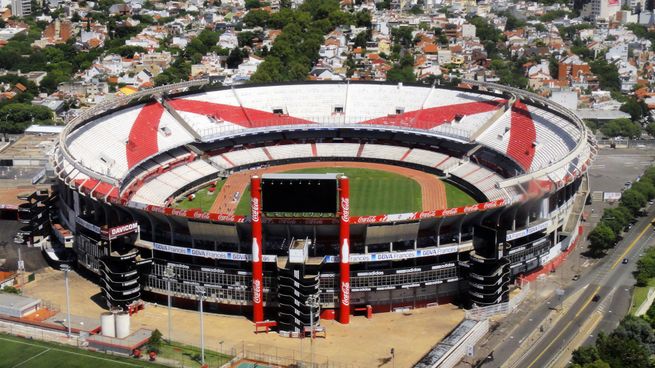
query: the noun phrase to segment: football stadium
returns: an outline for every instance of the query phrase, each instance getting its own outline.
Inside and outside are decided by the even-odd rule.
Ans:
[[[322,318],[348,323],[351,316],[454,302],[464,306],[487,306],[507,301],[511,283],[557,265],[577,243],[583,205],[588,194],[587,170],[596,153],[595,141],[581,120],[565,108],[533,93],[489,83],[465,80],[457,87],[364,82],[308,82],[268,85],[214,86],[206,79],[152,88],[90,108],[66,126],[51,158],[58,182],[47,203],[58,240],[74,254],[76,265],[95,276],[109,305],[125,307],[140,299],[165,301],[170,292],[176,305],[193,307],[201,297],[210,312],[247,314],[256,322],[268,321],[284,333],[299,333]]]

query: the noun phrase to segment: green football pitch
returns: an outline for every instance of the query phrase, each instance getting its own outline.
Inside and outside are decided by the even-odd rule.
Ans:
[[[350,178],[351,216],[357,216],[417,212],[422,210],[421,188],[417,181],[388,171],[360,168],[347,168],[343,167],[335,168],[310,168],[290,171],[286,173],[342,173]],[[455,186],[444,182],[449,207],[459,206],[477,203],[473,198]],[[243,196],[236,210],[237,215],[248,215],[250,209],[248,204],[249,196]]]
[[[398,174],[387,171],[361,168],[348,168],[344,167],[334,168],[324,167],[326,168],[310,168],[290,171],[286,173],[341,173],[350,177],[351,215],[356,216],[362,216],[399,213],[417,212],[422,210],[421,189],[419,184],[414,180]],[[209,211],[218,193],[225,182],[219,180],[215,193],[209,193],[206,189],[202,189],[196,193],[196,198],[190,202],[186,199],[176,205],[176,207],[185,209],[194,208],[200,208],[205,211]],[[477,203],[472,197],[454,185],[444,182],[447,198],[448,207],[457,207]],[[249,188],[247,186],[234,214],[241,215],[249,215],[250,208],[249,203]]]
[[[56,344],[18,338],[3,334],[0,334],[0,368],[19,367],[23,367],[38,368],[42,367],[55,368],[84,368],[88,367],[99,368],[151,367],[161,367],[161,365],[125,358],[90,352],[72,347]]]

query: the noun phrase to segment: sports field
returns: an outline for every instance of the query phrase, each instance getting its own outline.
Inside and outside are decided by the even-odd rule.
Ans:
[[[225,180],[218,180],[216,183],[216,188],[213,193],[208,191],[208,187],[200,190],[195,193],[196,197],[192,200],[185,198],[180,202],[175,205],[176,208],[185,209],[191,209],[200,208],[204,211],[209,210],[214,202],[218,194],[225,183]]]
[[[99,353],[95,353],[62,345],[18,338],[0,333],[0,368],[19,367],[49,368],[53,367],[70,368],[84,368],[88,367],[101,368],[144,367],[162,367],[160,365],[134,359],[122,358]]]
[[[390,171],[374,169],[349,167],[311,167],[302,169],[282,171],[286,173],[342,173],[350,178],[351,216],[362,216],[399,213],[416,212],[423,210],[422,203],[422,189],[420,184],[414,179]],[[197,192],[193,201],[185,199],[175,206],[182,209],[199,208],[205,211],[209,211],[225,181],[217,181],[215,193],[209,193],[206,188]],[[472,197],[454,185],[443,181],[447,205],[447,207],[457,207],[477,203]],[[246,216],[250,214],[249,197],[249,185],[246,185],[233,213]]]
[[[422,211],[421,200],[421,187],[415,180],[392,172],[372,169],[343,167],[335,168],[324,167],[326,168],[309,168],[297,170],[286,171],[286,173],[342,173],[350,178],[351,216],[361,216],[413,212]],[[449,208],[477,203],[473,198],[455,186],[444,182]],[[250,196],[243,196],[236,210],[236,215],[248,215],[250,210],[248,202]]]

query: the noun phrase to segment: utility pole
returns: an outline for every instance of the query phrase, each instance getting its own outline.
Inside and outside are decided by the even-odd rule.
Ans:
[[[70,270],[70,266],[66,264],[62,264],[61,266],[61,270],[64,271],[65,279],[66,298],[67,310],[67,332],[69,339],[71,336],[71,327],[72,323],[70,311],[69,285],[68,278],[68,273]]]
[[[307,300],[307,304],[310,308],[310,329],[311,333],[310,338],[310,363],[312,368],[314,367],[314,348],[313,344],[315,331],[314,324],[314,308],[320,308],[319,299],[319,294],[314,294],[309,296]]]
[[[171,319],[171,285],[172,279],[175,275],[173,268],[171,266],[167,266],[164,272],[164,276],[167,281],[167,293],[168,315],[168,341],[170,345],[172,342],[172,332],[171,328],[172,324]]]
[[[200,322],[200,326],[201,348],[201,365],[205,365],[204,342],[204,332],[203,309],[203,303],[205,291],[205,288],[201,286],[196,286],[196,291],[199,297],[199,304]]]

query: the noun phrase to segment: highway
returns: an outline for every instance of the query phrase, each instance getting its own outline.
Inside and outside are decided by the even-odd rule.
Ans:
[[[552,298],[549,305],[533,306],[534,310],[529,319],[533,323],[526,323],[515,335],[528,336],[530,329],[543,329],[544,333],[522,354],[513,362],[509,362],[501,367],[519,367],[523,368],[564,366],[567,364],[559,358],[573,340],[590,327],[590,336],[585,336],[581,341],[591,342],[599,330],[611,331],[628,311],[630,304],[630,290],[634,282],[632,275],[636,265],[636,261],[644,248],[655,240],[655,233],[650,222],[653,210],[648,216],[641,218],[633,228],[609,255],[591,271],[565,289],[565,295],[569,295],[579,289],[581,293],[571,306],[562,310],[561,316],[553,318],[549,306],[557,306],[557,297]],[[497,365],[504,361],[502,356],[510,352],[513,345],[516,349],[516,342],[510,339],[497,348],[501,355],[496,354],[496,364],[485,364],[484,367]],[[631,261],[627,264],[621,263],[625,257]],[[593,301],[594,295],[599,295],[601,300]]]

